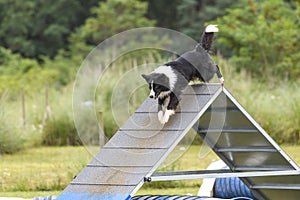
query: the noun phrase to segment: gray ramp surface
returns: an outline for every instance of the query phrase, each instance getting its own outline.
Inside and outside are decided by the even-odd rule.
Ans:
[[[196,122],[213,101],[222,91],[222,86],[218,84],[208,84],[188,87],[182,96],[182,100],[175,115],[171,117],[168,123],[164,125],[160,124],[157,117],[157,101],[150,99],[146,99],[143,103],[95,157],[67,187],[57,199],[116,199],[120,200],[129,198],[141,187],[144,182],[144,177],[150,176],[164,160]]]
[[[146,99],[142,104],[95,157],[67,187],[57,199],[88,200],[100,199],[115,200],[129,200],[144,183],[145,179],[149,180],[173,180],[187,179],[186,172],[173,173],[167,172],[163,174],[154,172],[191,128],[195,129],[202,138],[211,148],[231,169],[227,173],[219,172],[199,171],[191,175],[190,178],[224,177],[237,175],[250,189],[259,200],[281,200],[285,199],[294,200],[300,199],[300,171],[297,165],[272,139],[245,110],[231,94],[219,84],[205,84],[188,87],[184,93],[176,114],[170,118],[169,122],[164,126],[160,124],[157,118],[157,101]]]

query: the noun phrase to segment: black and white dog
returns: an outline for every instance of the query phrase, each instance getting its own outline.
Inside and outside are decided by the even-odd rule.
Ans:
[[[221,83],[223,84],[224,80],[220,72],[219,68],[213,61],[209,55],[209,51],[211,47],[213,39],[214,33],[219,31],[217,25],[208,25],[202,35],[201,42],[196,46],[194,50],[185,53],[175,60],[167,63],[157,68],[152,72],[148,75],[142,74],[142,77],[146,80],[149,85],[150,93],[149,97],[151,98],[158,99],[158,117],[159,121],[163,124],[167,123],[171,115],[174,115],[180,100],[180,96],[191,80],[199,79],[204,82],[207,82],[212,79],[215,73],[216,73]]]

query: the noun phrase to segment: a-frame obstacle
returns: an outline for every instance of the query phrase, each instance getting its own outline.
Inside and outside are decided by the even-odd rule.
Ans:
[[[216,177],[241,177],[242,181],[248,186],[256,197],[261,200],[281,200],[285,199],[298,200],[300,196],[300,170],[297,165],[272,139],[255,121],[224,87],[218,84],[209,84],[205,85],[196,85],[188,88],[184,94],[178,111],[164,127],[157,121],[157,102],[147,99],[126,122],[113,137],[100,151],[97,155],[66,188],[56,200],[129,200],[146,181],[167,180],[175,180]],[[201,171],[154,173],[157,168],[191,128],[195,129],[218,156],[229,166],[230,170]]]

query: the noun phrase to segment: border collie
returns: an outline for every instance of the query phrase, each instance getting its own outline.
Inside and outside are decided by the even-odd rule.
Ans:
[[[187,87],[190,81],[194,80],[199,79],[204,82],[207,82],[212,79],[215,73],[216,73],[218,77],[221,84],[223,84],[224,80],[218,66],[213,61],[209,55],[209,51],[211,47],[213,39],[214,33],[219,31],[217,25],[208,25],[202,35],[200,43],[196,45],[195,49],[187,52],[182,55],[175,60],[167,63],[157,68],[152,72],[148,75],[142,74],[142,76],[146,81],[149,85],[150,93],[149,97],[151,98],[158,99],[158,120],[163,124],[167,123],[171,115],[174,115],[180,100],[180,96],[185,88]]]

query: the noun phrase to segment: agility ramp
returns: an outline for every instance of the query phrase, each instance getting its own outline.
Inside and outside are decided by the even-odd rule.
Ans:
[[[284,199],[295,200],[300,198],[300,169],[289,157],[253,119],[224,87],[218,84],[208,84],[206,85],[196,85],[188,88],[184,93],[179,109],[166,125],[161,125],[157,119],[157,102],[149,99],[144,102],[94,158],[68,186],[57,199],[62,200],[94,200],[98,199],[109,200],[129,200],[146,181],[176,180],[217,177],[241,177],[244,183],[248,186],[258,199],[280,200]],[[230,170],[174,172],[153,173],[191,128],[195,129],[218,156],[229,166]]]

